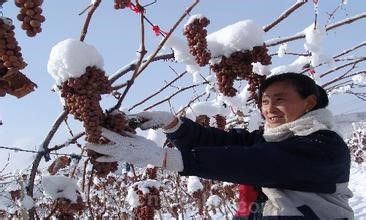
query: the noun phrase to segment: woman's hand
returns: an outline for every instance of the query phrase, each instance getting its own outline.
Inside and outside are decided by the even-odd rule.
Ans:
[[[102,135],[114,143],[106,144],[102,144],[86,143],[86,149],[91,150],[103,155],[95,159],[99,162],[106,162],[125,161],[133,164],[139,167],[144,167],[150,164],[154,166],[161,167],[173,171],[183,171],[183,163],[182,159],[181,154],[177,149],[167,148],[162,148],[156,145],[156,143],[152,141],[141,136],[129,133],[125,133],[129,136],[123,136],[102,127]]]
[[[135,115],[138,120],[142,122],[139,127],[143,130],[150,129],[150,128],[154,129],[161,128],[165,129],[169,129],[175,126],[178,122],[178,120],[176,116],[171,113],[163,111],[144,111],[146,112],[141,112]]]

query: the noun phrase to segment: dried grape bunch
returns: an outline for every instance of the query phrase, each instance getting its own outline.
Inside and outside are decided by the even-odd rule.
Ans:
[[[17,17],[18,20],[23,22],[22,23],[21,28],[26,31],[27,36],[32,37],[33,37],[38,33],[42,32],[41,23],[45,22],[45,18],[42,14],[42,10],[41,6],[43,2],[43,0],[15,0],[15,5],[20,8],[20,12]]]
[[[57,208],[56,212],[56,216],[58,216],[58,219],[74,219],[74,214],[77,214],[81,212],[86,208],[86,204],[83,201],[80,192],[77,191],[77,198],[76,203],[72,203],[69,199],[63,198],[58,198],[56,201],[56,205]]]
[[[99,104],[101,98],[101,94],[106,94],[111,92],[111,85],[104,71],[94,66],[93,67],[87,66],[85,73],[78,78],[71,78],[64,82],[61,87],[61,97],[65,98],[66,107],[75,118],[83,122],[83,125],[85,129],[86,137],[86,141],[99,144],[108,143],[106,139],[101,137],[101,126],[104,122],[105,116]],[[117,170],[118,164],[116,163],[101,163],[94,160],[101,155],[93,151],[88,151],[88,155],[91,159],[91,161],[98,176],[105,176],[112,171]]]
[[[354,158],[355,156],[355,161],[359,164],[363,163],[364,161],[365,153],[364,155],[364,150],[359,150],[355,153]]]
[[[93,168],[95,172],[98,177],[106,177],[109,173],[113,172],[112,173],[118,170],[118,162],[100,162],[96,161],[96,157],[97,159],[101,155],[93,151],[89,151],[87,152],[88,158],[89,156],[91,160],[89,161],[93,164]]]
[[[8,94],[16,96],[18,98],[22,97],[33,91],[36,85],[23,74],[19,70],[24,68],[27,65],[24,61],[22,55],[21,50],[15,37],[14,28],[11,19],[10,19],[1,16],[0,21],[0,96],[5,96],[8,92]]]
[[[233,87],[234,83],[234,80],[247,80],[252,90],[257,89],[262,78],[252,72],[252,63],[259,62],[263,65],[269,65],[271,62],[271,57],[267,53],[268,51],[265,45],[261,46],[255,46],[252,50],[248,50],[243,52],[239,51],[233,53],[228,57],[222,55],[221,61],[210,66],[211,68],[216,74],[220,92],[227,96],[235,96],[237,90]]]
[[[203,190],[200,189],[192,193],[192,196],[195,202],[197,207],[198,207],[198,211],[199,215],[203,216],[204,214],[204,210],[205,198],[208,198],[205,195]]]
[[[224,194],[227,199],[231,201],[235,200],[237,201],[239,197],[238,195],[239,189],[239,185],[237,184],[225,184],[223,187]]]
[[[225,129],[226,123],[226,118],[223,116],[219,115],[215,115],[214,117],[216,121],[216,124],[217,128],[224,129]]]
[[[157,177],[157,168],[155,167],[147,167],[145,173],[146,171],[146,177],[147,175],[148,179],[156,179]]]
[[[104,119],[104,115],[99,103],[101,99],[101,94],[106,94],[111,92],[111,84],[106,76],[104,71],[96,67],[92,67],[88,66],[84,74],[78,78],[71,78],[64,82],[61,86],[61,97],[65,98],[66,107],[69,111],[77,119],[82,121],[85,129],[86,135],[86,141],[94,143],[98,143],[101,136],[101,130],[100,126]]]
[[[171,212],[172,216],[176,219],[179,219],[179,214],[178,212],[181,208],[182,207],[178,204],[171,204],[171,208],[172,214]]]
[[[206,201],[210,194],[212,185],[212,181],[211,180],[203,179],[199,179],[199,182],[202,184],[203,188],[196,188],[193,192],[193,190],[190,192],[189,193],[192,197],[194,201],[194,206],[198,208],[198,213],[202,219],[206,219],[207,217],[207,210],[205,206]]]
[[[196,118],[195,122],[196,122],[201,125],[205,127],[209,127],[210,123],[210,118],[206,115],[198,115]]]
[[[105,115],[104,121],[102,125],[104,127],[122,135],[124,135],[125,130],[126,131],[131,133],[135,133],[136,132],[135,129],[130,127],[130,123],[124,112],[119,111],[115,111],[111,113]]]
[[[4,97],[10,89],[9,88],[9,83],[6,81],[2,79],[1,78],[0,76],[0,97]]]
[[[249,87],[248,90],[250,94],[250,98],[248,99],[253,99],[257,102],[258,102],[257,97],[257,91],[262,82],[265,80],[266,76],[262,75],[259,75],[254,73],[250,75],[249,75],[247,80],[248,80]]]
[[[154,218],[154,213],[155,211],[153,207],[149,206],[139,206],[133,209],[134,218],[140,220],[153,220]]]
[[[246,77],[252,73],[252,64],[250,64],[254,61],[252,59],[251,52],[249,51],[242,52],[238,51],[231,54],[229,58],[223,58],[224,62],[224,65],[226,65],[226,69],[230,69],[237,77],[241,79],[245,79]]]
[[[216,73],[217,80],[219,85],[219,89],[221,93],[222,93],[226,96],[231,96],[229,97],[235,96],[237,90],[233,87],[234,83],[234,80],[238,78],[243,79],[248,75],[251,74],[252,69],[251,60],[251,55],[249,51],[243,52],[239,51],[231,54],[230,57],[223,56],[220,62],[215,64],[211,65],[211,69]]]
[[[268,54],[268,49],[264,43],[262,46],[258,46],[252,47],[254,48],[250,51],[251,53],[251,60],[254,62],[259,62],[263,65],[267,65],[271,64],[271,58]]]
[[[21,49],[18,45],[18,43],[15,37],[15,33],[14,31],[15,27],[11,23],[11,19],[10,21],[3,18],[1,18],[0,21],[0,60],[2,61],[2,65],[7,68],[8,68],[8,71],[12,71],[15,72],[19,70],[24,68],[27,64],[24,61],[22,56]]]
[[[5,95],[8,94],[15,96],[18,98],[20,98],[32,92],[37,85],[34,83],[23,74],[21,72],[14,69],[10,70],[7,68],[3,66],[3,63],[0,59],[0,97]]]
[[[235,78],[236,80],[236,75],[229,71],[227,71],[224,69],[219,69],[221,70],[217,70],[216,75],[220,92],[224,94],[226,96],[232,97],[236,95],[237,90],[233,87],[234,83]]]
[[[253,47],[253,49],[251,52],[251,54],[253,62],[259,62],[263,65],[267,65],[271,64],[271,58],[268,54],[268,50],[264,43],[264,45],[263,46],[259,46]],[[247,78],[249,86],[248,90],[249,90],[251,96],[249,97],[255,100],[257,103],[257,92],[261,84],[266,78],[266,76],[257,74],[255,73],[251,73]]]
[[[21,199],[22,193],[22,191],[18,189],[19,190],[15,190],[9,191],[9,192],[11,196],[11,199],[14,201]]]
[[[140,205],[134,208],[133,210],[134,218],[141,220],[150,220],[154,219],[154,213],[156,209],[160,209],[161,207],[161,202],[159,194],[159,189],[158,189],[154,187],[149,187],[147,188],[149,192],[145,193],[138,189],[138,186],[134,186],[133,190],[135,191],[138,196],[138,198]]]
[[[123,9],[127,7],[131,4],[131,0],[114,0],[114,7],[117,11],[119,9]]]
[[[211,58],[211,53],[208,51],[207,46],[207,42],[206,38],[207,34],[207,30],[204,28],[207,27],[210,22],[206,17],[201,17],[199,18],[195,18],[192,22],[185,26],[183,34],[185,35],[188,41],[188,45],[190,50],[190,52],[195,58],[196,63],[200,66],[204,66],[208,63]]]
[[[75,219],[74,214],[70,213],[56,213],[55,217],[57,218],[55,219],[62,220],[70,220]]]
[[[71,161],[69,157],[65,156],[61,156],[54,160],[53,163],[48,167],[48,171],[51,175],[55,175],[59,170],[64,168],[68,166],[69,165]]]
[[[354,125],[358,127],[358,128],[353,131],[352,137],[348,140],[347,139],[347,144],[351,154],[352,159],[359,164],[361,164],[365,161],[366,157],[366,133],[365,131],[366,123],[360,123]]]

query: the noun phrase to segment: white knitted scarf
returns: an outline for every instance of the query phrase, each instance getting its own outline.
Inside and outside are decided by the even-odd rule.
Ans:
[[[265,124],[263,138],[268,142],[278,142],[286,139],[294,135],[299,136],[306,136],[319,130],[332,130],[334,127],[334,121],[332,113],[328,109],[322,108],[323,109],[318,109],[307,113],[302,116],[296,120],[288,123],[283,124],[277,127],[272,128],[268,127],[267,123]]]

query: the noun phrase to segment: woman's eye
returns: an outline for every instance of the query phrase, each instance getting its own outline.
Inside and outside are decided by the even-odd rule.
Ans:
[[[266,105],[270,102],[268,100],[262,100],[262,105]]]

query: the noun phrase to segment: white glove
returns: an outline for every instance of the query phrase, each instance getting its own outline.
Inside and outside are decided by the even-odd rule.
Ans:
[[[169,170],[174,171],[183,171],[183,163],[182,156],[179,150],[171,148],[162,148],[156,145],[156,143],[150,140],[140,136],[130,133],[125,133],[130,136],[123,136],[102,127],[102,135],[107,138],[114,143],[107,144],[103,144],[86,143],[86,148],[94,151],[98,153],[104,155],[95,159],[99,162],[106,162],[125,161],[133,164],[139,167],[144,167],[149,164]]]
[[[140,126],[141,129],[144,130],[152,128],[154,129],[161,128],[166,126],[173,121],[176,117],[171,113],[163,111],[144,111],[146,112],[141,112],[135,115],[142,123]]]

